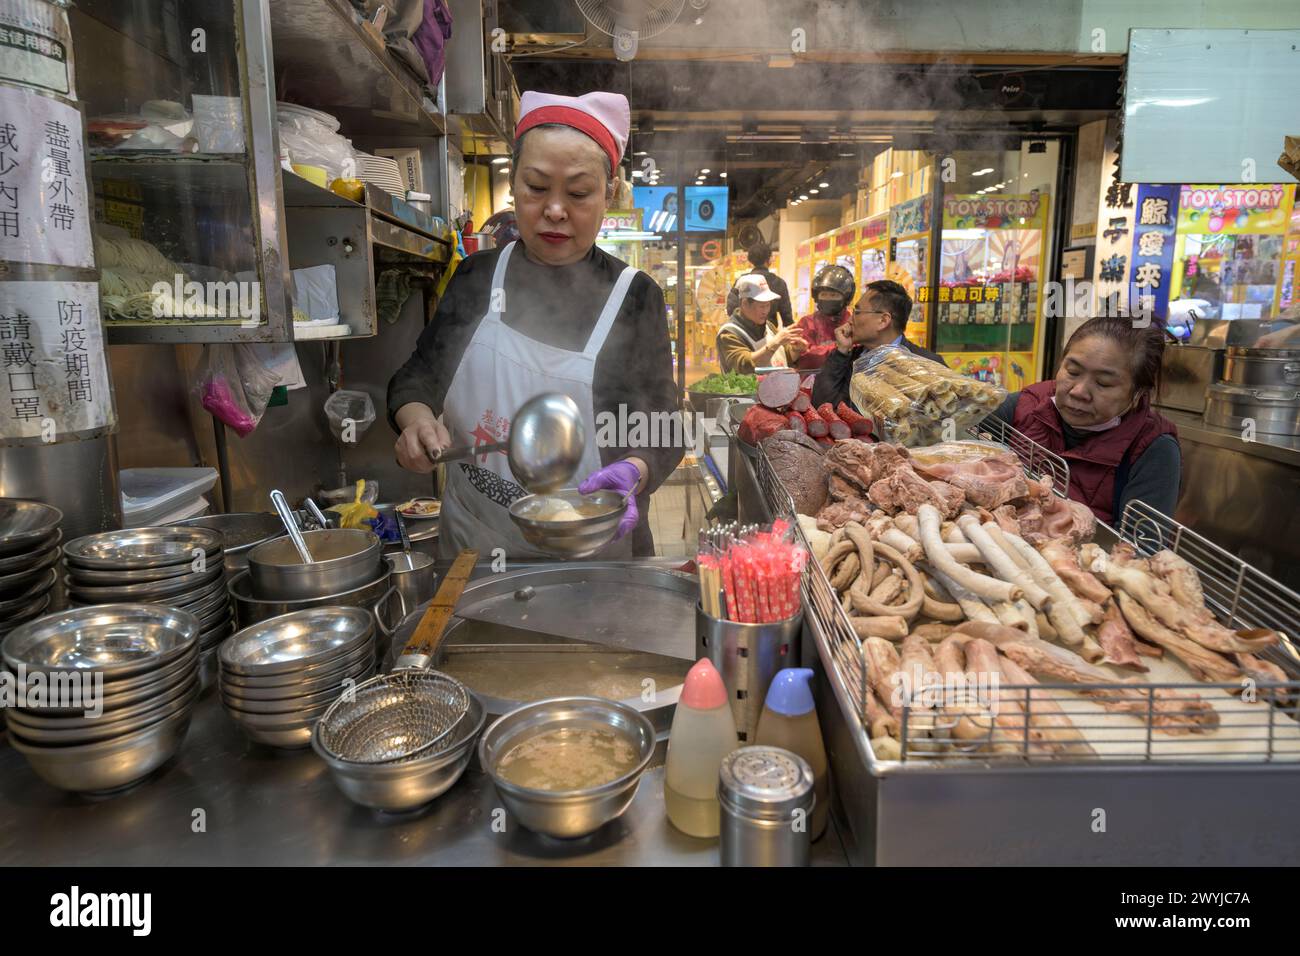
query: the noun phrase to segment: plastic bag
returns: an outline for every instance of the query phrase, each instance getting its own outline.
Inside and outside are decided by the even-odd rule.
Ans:
[[[348,422],[352,423],[351,433],[346,436],[346,444],[357,444],[376,419],[376,409],[369,393],[352,390],[339,390],[332,394],[326,401],[323,406],[331,431],[339,442],[345,442],[344,429]]]
[[[256,428],[280,379],[279,372],[267,365],[251,347],[241,344],[215,344],[205,346],[201,361],[198,387],[203,408],[245,438]]]
[[[288,150],[293,164],[315,166],[325,169],[328,181],[355,178],[356,164],[354,152],[349,142],[322,122],[311,117],[297,113],[280,112],[276,118],[282,148]]]
[[[372,503],[365,500],[367,482],[362,478],[356,482],[354,500],[348,503],[331,506],[328,510],[337,513],[340,517],[340,528],[349,528],[370,529],[370,521],[379,516],[379,512],[374,508]],[[377,498],[377,487],[373,496]]]
[[[882,427],[884,440],[907,446],[928,445],[955,438],[969,426],[982,420],[997,409],[1006,394],[1004,389],[959,374],[946,366],[918,356],[903,347],[887,345],[863,354],[854,362],[849,395],[861,412],[874,418]]]

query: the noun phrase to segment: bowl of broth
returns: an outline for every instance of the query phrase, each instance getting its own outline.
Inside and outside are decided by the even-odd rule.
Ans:
[[[622,814],[633,801],[641,776],[655,753],[655,729],[645,716],[626,704],[597,697],[562,697],[528,703],[495,720],[479,741],[479,764],[492,779],[508,811],[526,828],[557,839],[572,839],[589,835]]]
[[[611,541],[615,535],[625,510],[624,497],[615,491],[601,490],[583,495],[574,490],[563,490],[551,493],[527,495],[514,501],[509,508],[511,519],[529,543],[550,554],[567,558],[582,558],[594,554]]]

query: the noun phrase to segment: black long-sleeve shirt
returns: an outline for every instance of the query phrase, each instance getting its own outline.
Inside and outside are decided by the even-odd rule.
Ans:
[[[639,272],[629,285],[627,295],[594,365],[593,404],[599,426],[603,413],[611,413],[617,422],[625,420],[628,413],[675,413],[679,411],[663,292],[649,276]],[[538,342],[577,352],[583,351],[609,294],[626,264],[595,246],[581,262],[561,267],[541,265],[527,258],[521,243],[511,253],[504,284],[504,325]],[[387,401],[390,424],[396,429],[395,414],[404,404],[419,402],[441,415],[449,387],[489,302],[492,277],[500,249],[470,255],[459,264],[429,325],[422,331],[416,350],[390,380]],[[602,443],[600,450],[602,465],[633,455],[648,463],[649,477],[641,502],[641,531],[647,531],[645,498],[673,472],[682,457],[681,430],[675,428],[676,443],[667,443],[657,429],[640,429],[657,448]],[[638,437],[632,421],[622,430],[624,439]]]

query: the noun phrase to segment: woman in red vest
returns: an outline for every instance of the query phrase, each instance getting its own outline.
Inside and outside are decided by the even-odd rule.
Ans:
[[[1178,499],[1181,470],[1181,455],[1175,425],[1149,407],[1165,348],[1163,329],[1153,324],[1136,329],[1131,318],[1096,317],[1081,325],[1070,338],[1054,381],[1042,381],[1008,397],[995,414],[1028,437],[1064,458],[1070,467],[1069,497],[1088,506],[1102,522],[1117,522],[1129,501],[1140,500],[1171,517]]]

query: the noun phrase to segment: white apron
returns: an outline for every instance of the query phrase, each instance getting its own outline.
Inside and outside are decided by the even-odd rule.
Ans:
[[[628,288],[637,270],[629,266],[620,274],[582,353],[539,342],[509,328],[502,320],[506,268],[516,241],[504,246],[495,267],[487,308],[459,365],[445,399],[443,419],[455,446],[492,443],[508,438],[510,420],[525,401],[543,392],[559,392],[573,399],[581,411],[588,441],[574,479],[575,483],[602,466],[595,440],[596,427],[592,387],[596,359],[625,300]],[[497,547],[516,558],[547,556],[527,543],[509,516],[508,504],[528,492],[514,480],[504,451],[447,464],[439,531],[439,556],[452,558],[461,548],[474,547],[487,559]],[[594,559],[631,558],[631,533],[597,554]]]

